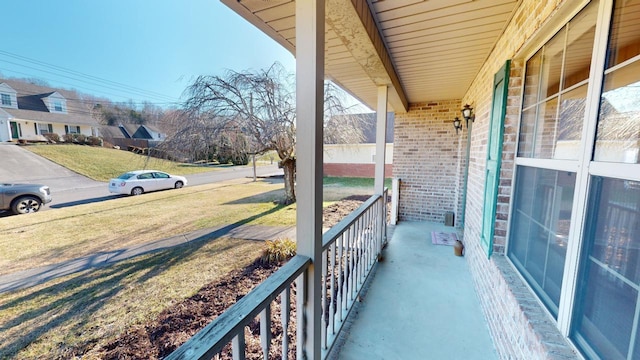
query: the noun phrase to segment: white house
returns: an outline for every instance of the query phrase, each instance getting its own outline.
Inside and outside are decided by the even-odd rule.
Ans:
[[[37,139],[42,135],[49,133],[56,133],[61,136],[68,134],[82,134],[88,136],[97,136],[98,122],[91,117],[89,110],[75,93],[14,80],[8,80],[0,79],[0,141],[11,141]]]

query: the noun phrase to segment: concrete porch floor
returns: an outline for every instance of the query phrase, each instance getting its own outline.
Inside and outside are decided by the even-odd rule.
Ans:
[[[431,239],[431,231],[455,232],[454,228],[435,223],[417,222],[402,222],[395,226],[392,237],[383,253],[384,259],[378,266],[361,301],[354,309],[330,359],[340,359],[496,359],[497,355],[476,295],[468,265],[464,257],[454,256],[453,246],[433,245]]]

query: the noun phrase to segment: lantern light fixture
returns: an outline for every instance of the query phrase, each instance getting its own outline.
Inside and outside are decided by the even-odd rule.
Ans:
[[[456,116],[453,122],[454,126],[456,130],[456,135],[458,134],[458,130],[461,130],[462,128],[461,120],[457,117]]]
[[[469,104],[465,104],[463,108],[461,110],[462,115],[466,122],[467,127],[468,129],[468,123],[470,119],[472,122],[473,123],[475,119],[475,114],[473,114],[473,109]]]

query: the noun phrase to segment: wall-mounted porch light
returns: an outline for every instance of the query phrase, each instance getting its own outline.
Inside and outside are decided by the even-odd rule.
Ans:
[[[458,130],[460,130],[462,129],[461,120],[457,117],[456,116],[453,122],[454,126],[456,130],[456,134],[458,134]]]
[[[469,104],[465,104],[463,108],[461,110],[463,118],[465,119],[467,128],[468,128],[468,123],[470,119],[472,122],[473,123],[475,119],[475,115],[473,113],[473,109]]]

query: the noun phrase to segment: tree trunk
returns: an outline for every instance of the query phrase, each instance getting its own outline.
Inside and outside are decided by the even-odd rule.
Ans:
[[[296,202],[295,185],[296,159],[287,158],[280,161],[280,164],[284,171],[284,177],[285,195],[284,204],[288,205]]]

